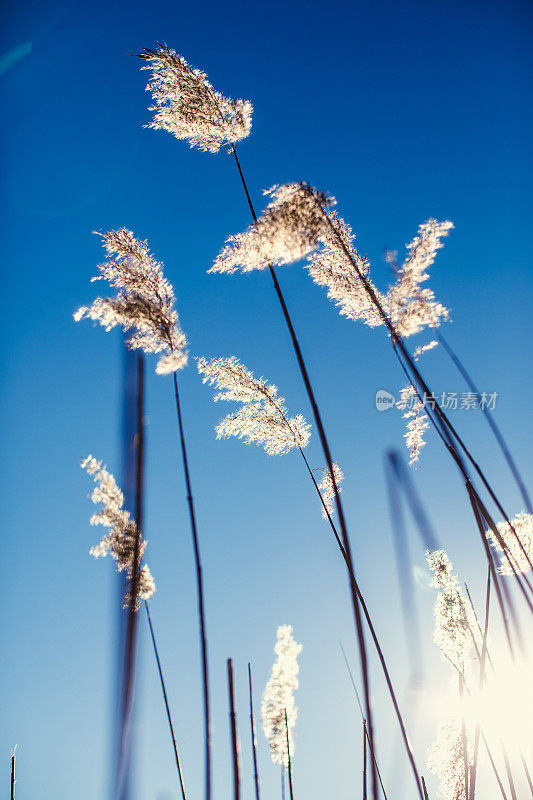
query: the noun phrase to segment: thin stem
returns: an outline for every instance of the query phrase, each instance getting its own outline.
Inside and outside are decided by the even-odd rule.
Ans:
[[[366,722],[363,718],[363,800],[367,800],[367,749],[366,726]]]
[[[118,776],[118,797],[122,795],[126,784],[129,765],[129,754],[128,739],[130,732],[135,674],[135,659],[137,639],[137,608],[140,577],[140,549],[143,521],[144,452],[144,360],[142,355],[138,353],[137,361],[136,424],[135,449],[135,519],[136,531],[133,558],[133,567],[129,584],[129,600],[125,647],[124,682],[123,688],[120,745]]]
[[[347,567],[352,589],[360,603],[374,643],[386,681],[400,727],[404,744],[419,793],[420,797],[423,799],[421,783],[404,722],[396,697],[385,659],[373,624],[364,599],[361,592],[353,570],[353,565],[349,564],[347,556],[334,524],[330,513],[324,501],[311,469],[302,450],[300,451],[320,499],[327,518]],[[375,752],[373,739],[369,736],[369,743],[370,749],[373,754],[373,762],[376,774],[381,783]]]
[[[170,730],[176,765],[180,786],[182,796],[182,800],[186,800],[186,796],[181,768],[173,726],[168,700],[165,684],[153,627],[149,608],[148,601],[145,601],[145,607],[155,656],[162,690],[165,707]]]
[[[11,755],[11,775],[10,790],[10,794],[11,800],[15,800],[15,755],[14,751]]]
[[[449,420],[437,404],[432,408],[424,403],[424,410],[428,418],[444,444],[465,480],[471,483],[471,479],[467,469],[455,445],[456,441],[466,454],[475,467],[496,506],[508,525],[528,565],[533,569],[533,565],[523,544],[508,516],[486,479]],[[419,401],[423,402],[420,390],[415,385],[418,381],[423,389],[423,394],[427,397],[433,396],[413,363],[404,346],[401,357],[397,349],[398,337],[392,339],[393,348],[404,373],[416,392]],[[533,596],[533,588],[528,579],[525,575],[521,575],[518,563],[498,530],[497,526],[492,521],[491,528],[507,560],[532,613],[533,613],[533,606],[522,583],[523,581]],[[410,377],[402,358],[413,367],[416,373],[415,377]],[[481,500],[475,489],[476,494],[481,505]]]
[[[379,768],[379,766],[374,753],[372,747],[366,726],[366,722],[361,704],[358,690],[349,664],[342,642],[339,642],[351,683],[354,690],[363,723],[365,722],[364,729],[372,759],[374,760],[378,777],[383,795],[385,800],[387,800],[386,792],[383,783],[381,774]]]
[[[201,648],[204,709],[205,761],[205,794],[206,800],[211,800],[211,755],[210,732],[210,711],[208,665],[207,645],[202,570],[196,521],[184,432],[176,372],[173,376],[177,414],[183,466],[186,485],[187,498],[196,569],[199,619]]]
[[[249,693],[250,720],[251,738],[253,758],[255,795],[256,800],[260,800],[258,767],[257,760],[256,744],[255,725],[253,705],[252,680],[251,666],[248,662]]]
[[[469,768],[467,744],[466,728],[464,716],[462,714],[461,723],[462,755],[463,755],[464,780],[465,788],[465,798],[469,799]],[[463,673],[459,672],[459,696],[462,706],[464,679]]]
[[[232,748],[233,762],[234,794],[234,800],[239,800],[240,796],[240,787],[239,764],[237,741],[237,729],[235,708],[234,695],[233,674],[232,659],[227,659],[228,687],[228,691],[230,714],[230,731]]]
[[[402,338],[395,329],[389,317],[383,308],[367,276],[361,272],[359,266],[326,212],[315,196],[315,203],[320,209],[328,226],[338,241],[346,256],[352,264],[359,279],[389,332],[394,350],[399,349],[402,357],[412,373],[412,377],[408,376],[409,381],[421,389],[425,397],[434,397],[427,385],[406,348]],[[433,414],[425,407],[427,416],[437,429],[455,462],[466,480],[469,480],[468,473],[460,455],[456,448],[457,443],[479,476],[493,501],[512,531],[525,557],[529,560],[527,553],[507,515],[484,474],[447,416],[437,403],[433,408],[437,422],[433,418]],[[505,542],[503,546],[504,552],[511,563]],[[533,589],[526,578],[526,582],[533,595]],[[516,571],[514,576],[519,580]],[[533,570],[533,565],[529,563]]]
[[[288,309],[273,267],[269,264],[269,270],[290,336],[313,413],[326,461],[331,477],[339,519],[343,544],[346,555],[348,570],[353,569],[351,550],[344,513],[333,470],[333,462],[321,417],[305,364]],[[373,726],[373,718],[371,706],[368,667],[365,642],[358,597],[352,590],[352,602],[359,647],[365,700],[366,716],[368,723],[369,737],[374,741]],[[232,145],[231,151],[236,163],[241,181],[254,222],[258,221],[237,154],[236,147]],[[372,762],[372,779],[373,799],[378,800],[377,777],[374,764]],[[419,787],[420,797],[422,798],[421,791]]]
[[[532,779],[523,753],[520,749],[520,754],[521,760],[523,767],[527,780],[532,797],[533,795],[533,784]]]
[[[284,771],[284,767],[282,764],[281,769],[281,792],[282,800],[285,800],[285,788]]]
[[[497,782],[502,796],[503,800],[507,800],[507,797],[492,754],[487,742],[485,735],[482,730],[481,736],[490,762]]]
[[[500,585],[499,577],[494,566],[492,555],[490,551],[489,546],[484,533],[482,521],[476,496],[472,490],[471,485],[467,483],[467,489],[478,528],[485,549],[489,567],[496,591],[499,605],[504,625],[507,641],[511,655],[514,661],[514,651],[510,635],[510,632]]]
[[[533,513],[533,507],[527,489],[516,464],[502,434],[501,433],[490,410],[487,406],[483,406],[481,409],[508,464],[529,513]],[[440,342],[469,387],[471,391],[478,395],[480,394],[473,380],[460,360],[447,341],[441,333],[437,334]]]
[[[480,664],[479,690],[481,693],[485,680],[485,672],[487,652],[487,645],[489,618],[490,604],[491,573],[489,566],[487,577],[486,595],[485,604],[485,617]],[[479,745],[481,726],[479,720],[476,726],[473,762],[471,770],[470,796],[469,800],[475,800],[475,796],[478,756],[479,752]],[[469,599],[475,614],[475,610],[468,592]]]
[[[518,800],[514,783],[514,781],[508,757],[507,751],[502,740],[501,747],[505,765],[508,780],[511,794],[512,800]]]
[[[429,797],[426,786],[424,776],[421,776],[422,785],[423,789],[424,796],[424,800],[429,800]]]
[[[284,713],[285,718],[286,740],[287,747],[288,775],[290,800],[294,800],[293,794],[292,771],[289,734],[287,712],[285,708]]]
[[[380,662],[400,727],[404,744],[420,796],[423,800],[422,788],[418,771],[405,726],[386,663],[376,632],[364,599],[360,591],[353,569],[353,565],[349,564],[343,545],[340,539],[330,513],[326,506],[315,478],[304,454],[300,449],[301,453],[321,502],[327,518],[347,567],[352,589],[359,601],[369,628]],[[373,739],[369,736],[369,746],[373,756],[373,762],[376,774],[382,786],[376,759]]]

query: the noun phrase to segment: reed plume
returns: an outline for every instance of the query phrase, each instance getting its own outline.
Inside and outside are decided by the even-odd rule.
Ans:
[[[462,721],[455,717],[450,717],[439,724],[436,740],[428,752],[428,766],[431,772],[438,776],[440,792],[444,800],[468,800],[465,784],[469,776],[465,775],[465,763],[463,747],[463,730]],[[468,746],[470,755],[471,749],[471,743],[469,739]]]
[[[100,462],[90,455],[80,463],[82,468],[93,478],[96,485],[90,496],[93,504],[101,504],[101,508],[91,516],[90,525],[101,525],[109,529],[98,545],[91,547],[90,554],[96,558],[111,554],[117,565],[117,572],[125,571],[131,583],[134,575],[136,541],[139,534],[139,541],[137,557],[140,563],[146,547],[146,542],[138,532],[136,523],[124,508],[124,497],[113,476]],[[138,583],[134,605],[135,609],[139,608],[140,600],[148,600],[155,592],[155,584],[147,564],[143,564],[139,571]],[[124,608],[130,607],[131,589],[127,589],[124,600]]]
[[[526,573],[532,569],[533,551],[533,514],[522,511],[510,520],[510,524],[504,521],[497,523],[496,527],[499,537],[492,528],[485,532],[493,548],[501,555],[498,571],[501,575],[514,575],[513,567],[517,572]],[[505,552],[511,556],[512,564]]]
[[[297,709],[295,705],[293,693],[298,687],[298,677],[299,667],[297,659],[302,649],[302,645],[298,644],[293,637],[293,628],[289,625],[282,625],[277,628],[277,639],[274,650],[277,657],[272,667],[263,695],[261,708],[263,729],[269,744],[272,761],[285,767],[289,766],[289,753],[294,754],[294,729],[297,717]]]
[[[323,469],[324,475],[322,481],[317,485],[323,501],[324,507],[322,511],[322,517],[326,520],[332,516],[334,512],[335,490],[330,471],[327,469]],[[344,478],[344,474],[337,462],[333,462],[333,472],[337,489],[340,493],[341,490],[340,485]]]
[[[225,417],[216,427],[217,439],[233,436],[244,440],[246,444],[256,443],[263,446],[269,455],[278,455],[286,453],[295,447],[302,449],[308,444],[310,436],[310,427],[301,414],[289,419],[284,397],[278,397],[278,388],[274,385],[270,385],[262,378],[257,378],[234,357],[208,360],[204,358],[198,358],[197,366],[204,382],[217,387],[221,391],[213,397],[215,401],[224,400],[242,403],[240,409],[236,412]]]
[[[187,364],[186,338],[180,326],[175,306],[175,295],[171,285],[164,276],[162,266],[149,251],[147,242],[137,239],[129,229],[123,228],[100,234],[109,260],[98,266],[100,274],[91,280],[105,280],[117,291],[115,297],[105,298],[97,297],[90,306],[81,306],[73,316],[76,321],[86,318],[98,322],[107,332],[116,326],[121,326],[126,333],[133,331],[126,342],[129,349],[142,351],[147,354],[159,354],[163,352],[157,363],[156,370],[157,374],[168,374],[183,368]]]
[[[188,140],[191,147],[214,153],[224,146],[232,145],[249,135],[251,128],[252,104],[242,99],[234,101],[215,90],[209,82],[205,73],[190,66],[184,58],[175,51],[160,44],[157,50],[146,49],[137,56],[147,62],[141,69],[151,71],[152,77],[145,89],[152,94],[154,105],[148,109],[155,112],[153,121],[144,127],[166,130],[179,139]]]
[[[98,266],[101,274],[92,280],[106,279],[117,292],[112,298],[96,298],[90,307],[81,307],[74,315],[76,322],[86,317],[98,322],[108,331],[119,324],[126,332],[134,330],[125,343],[131,349],[139,349],[148,354],[163,352],[156,366],[156,374],[172,374],[182,457],[196,569],[204,699],[205,773],[206,800],[210,800],[211,784],[210,710],[206,626],[202,568],[181,406],[176,373],[187,364],[186,338],[180,326],[175,304],[175,295],[171,285],[164,276],[162,264],[156,261],[149,251],[147,242],[136,239],[132,232],[124,228],[101,235],[110,260]]]

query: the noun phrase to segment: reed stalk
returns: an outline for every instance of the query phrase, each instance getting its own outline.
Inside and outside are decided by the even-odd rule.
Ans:
[[[374,752],[372,748],[372,744],[369,738],[362,706],[357,688],[342,642],[339,642],[345,663],[356,698],[360,712],[362,721],[364,724],[364,730],[371,756],[375,763],[377,773],[384,799],[387,800],[387,795],[383,783],[377,760]]]
[[[128,614],[126,627],[123,688],[121,716],[119,763],[117,775],[117,797],[122,798],[127,786],[129,763],[129,752],[128,739],[130,734],[135,675],[135,660],[138,630],[136,607],[140,575],[140,546],[143,521],[144,463],[144,360],[140,352],[137,357],[136,423],[135,450],[135,515],[136,533],[133,557],[133,567],[130,581]]]
[[[239,800],[240,796],[240,786],[239,763],[237,740],[237,728],[235,708],[232,659],[230,657],[227,661],[228,689],[229,704],[230,732],[232,749],[233,763],[234,800]]]
[[[14,751],[11,755],[11,767],[10,790],[10,796],[11,800],[15,800],[15,755]]]
[[[524,755],[522,751],[520,751],[520,755],[521,761],[526,777],[532,797],[533,797],[533,784],[532,780]]]
[[[522,497],[524,501],[525,507],[530,514],[533,513],[533,508],[530,497],[525,484],[504,438],[489,408],[485,406],[481,409],[485,417],[501,450],[513,476]],[[478,395],[480,394],[474,381],[457,355],[442,334],[438,333],[437,338],[465,381],[468,386],[470,391]]]
[[[255,722],[254,715],[253,704],[252,681],[251,666],[248,662],[249,693],[250,723],[251,739],[253,759],[255,796],[256,800],[260,800],[259,781],[256,746]]]
[[[285,722],[286,737],[287,749],[287,760],[288,762],[287,767],[289,788],[290,800],[294,800],[293,791],[293,785],[292,768],[290,748],[289,734],[287,714],[286,708],[284,712]]]
[[[507,750],[502,740],[501,744],[501,748],[510,789],[512,800],[518,800],[512,772],[510,765]]]
[[[168,700],[163,674],[150,613],[148,601],[145,601],[145,608],[152,642],[158,670],[163,696],[171,737],[174,753],[181,793],[183,800],[187,800],[184,785],[183,777],[177,747],[171,715]]]
[[[187,453],[176,371],[173,377],[176,406],[183,467],[185,479],[196,572],[201,652],[203,688],[204,717],[205,755],[205,794],[206,800],[211,800],[211,754],[210,731],[210,707],[207,640],[202,569],[196,520]]]
[[[366,727],[366,722],[363,718],[363,800],[367,800],[367,750]]]
[[[286,303],[273,267],[269,264],[269,270],[290,336],[301,374],[312,410],[327,465],[331,476],[341,531],[348,571],[353,570],[353,562],[343,508],[333,470],[333,462],[321,417],[300,347]],[[374,739],[373,718],[370,697],[370,689],[366,648],[358,596],[352,589],[351,595],[360,655],[367,721],[370,739]],[[254,223],[257,223],[257,217],[237,154],[236,146],[232,144],[231,151],[234,158]],[[372,780],[373,800],[378,800],[377,789],[377,776],[372,762]]]

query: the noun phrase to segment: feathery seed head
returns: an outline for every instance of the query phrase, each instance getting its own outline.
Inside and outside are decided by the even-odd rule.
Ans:
[[[294,700],[293,693],[298,687],[298,676],[299,668],[297,659],[303,647],[294,640],[292,626],[282,625],[277,628],[277,640],[274,650],[277,658],[272,667],[270,675],[263,694],[261,709],[263,729],[270,746],[272,761],[288,767],[288,755],[287,739],[288,737],[291,759],[294,753],[294,728],[297,717],[297,710]]]
[[[523,511],[509,520],[520,542],[518,542],[511,528],[507,522],[499,522],[496,526],[500,536],[503,541],[516,572],[525,573],[532,569],[529,562],[533,562],[533,515]],[[498,570],[501,575],[514,575],[512,568],[500,542],[492,530],[487,530],[486,535],[494,549],[501,554],[501,559]]]
[[[289,419],[284,398],[278,396],[276,386],[267,384],[262,378],[258,379],[234,357],[213,359],[198,358],[197,363],[198,369],[203,378],[203,382],[216,387],[221,391],[213,397],[215,401],[224,400],[242,403],[241,409],[225,417],[216,427],[217,438],[226,438],[233,436],[244,440],[246,444],[256,443],[263,446],[269,455],[277,455],[286,453],[294,447],[304,448],[310,439],[310,427],[301,414]]]
[[[156,261],[149,251],[147,242],[136,239],[130,230],[124,228],[100,234],[109,260],[98,266],[100,274],[91,280],[105,280],[117,291],[115,296],[110,298],[97,297],[90,306],[83,306],[73,315],[76,321],[86,318],[98,322],[107,332],[118,325],[125,331],[131,331],[127,344],[130,349],[139,349],[146,353],[158,354],[165,351],[157,363],[156,372],[160,374],[168,374],[184,367],[187,363],[186,338],[180,327],[178,316],[174,308],[175,298],[173,288],[164,276],[162,264]]]
[[[94,558],[105,557],[109,552],[116,562],[118,572],[125,570],[131,582],[133,574],[137,533],[137,527],[135,522],[123,507],[124,499],[123,494],[117,485],[113,475],[100,462],[90,455],[81,462],[81,466],[93,479],[96,485],[90,497],[94,504],[101,504],[100,510],[91,516],[91,525],[102,525],[109,529],[98,545],[92,547],[90,553]],[[141,567],[139,575],[139,583],[135,607],[137,610],[141,599],[148,600],[155,591],[155,584],[147,564]],[[139,561],[141,559],[146,547],[146,541],[140,536],[138,552]],[[124,608],[129,606],[131,595],[131,589],[127,590],[124,600]]]
[[[440,223],[432,219],[420,226],[417,237],[407,246],[408,255],[402,266],[396,264],[397,251],[387,251],[386,258],[394,267],[397,275],[397,282],[385,293],[380,292],[371,281],[369,261],[358,253],[354,245],[354,235],[350,226],[334,212],[328,211],[329,224],[320,237],[320,246],[308,258],[308,270],[315,283],[327,287],[328,297],[337,305],[341,314],[355,320],[360,319],[372,328],[382,325],[384,321],[371,294],[389,317],[397,333],[403,337],[408,337],[427,326],[436,327],[449,316],[447,309],[434,301],[434,293],[429,289],[421,289],[420,284],[428,278],[427,270],[434,260],[436,250],[443,246],[441,240],[453,226],[451,222]]]
[[[465,769],[463,743],[462,721],[457,718],[449,718],[438,725],[437,738],[428,752],[428,757],[427,761],[429,770],[434,774],[438,776],[440,793],[445,800],[468,800],[465,796]],[[470,764],[473,756],[473,746],[472,737],[467,733],[467,759]]]
[[[324,469],[324,476],[318,487],[321,493],[326,509],[322,509],[322,515],[325,520],[334,513],[335,493],[334,486],[330,470],[327,468]],[[339,494],[341,490],[340,483],[344,478],[344,474],[336,462],[333,462],[333,470],[336,487]]]
[[[417,395],[414,387],[412,384],[400,390],[400,399],[396,404],[397,408],[405,412],[402,417],[408,420],[407,425],[407,431],[404,435],[406,442],[406,446],[410,451],[409,465],[416,467],[418,462],[421,450],[426,444],[423,438],[425,432],[429,426],[429,422],[426,414],[422,413],[423,405]]]
[[[467,600],[457,577],[453,571],[453,566],[446,553],[443,549],[426,552],[426,560],[434,576],[431,585],[439,590],[434,609],[435,620],[434,635],[434,641],[439,647],[443,656],[452,663],[463,676],[468,675],[470,660],[470,655],[474,642],[481,644],[479,631],[472,608]]]
[[[382,304],[385,300],[373,284],[369,277],[370,265],[367,258],[360,255],[354,246],[355,236],[350,226],[334,211],[329,211],[328,217],[331,224],[324,227],[318,247],[308,257],[307,268],[312,279],[318,285],[327,287],[327,295],[339,309],[340,314],[354,320],[361,319],[372,328],[381,325],[383,321],[360,276],[364,277]]]
[[[191,67],[180,54],[160,44],[156,50],[146,49],[138,56],[146,62],[142,69],[152,71],[152,77],[145,89],[153,94],[154,105],[148,109],[155,112],[153,121],[144,127],[167,130],[177,138],[188,140],[191,147],[214,153],[224,146],[230,146],[249,135],[251,129],[252,103],[241,99],[234,101],[215,90],[208,81],[205,73]]]
[[[434,328],[438,327],[442,321],[449,318],[449,312],[444,306],[436,302],[432,289],[421,289],[420,284],[429,279],[428,269],[434,262],[437,250],[443,247],[441,239],[448,235],[449,230],[455,226],[449,221],[439,222],[435,219],[431,218],[420,226],[417,235],[407,246],[408,255],[398,272],[397,282],[389,290],[387,297],[388,312],[392,323],[397,333],[406,338],[420,331],[427,326]]]
[[[239,269],[243,272],[285,264],[301,259],[313,250],[325,228],[326,222],[323,209],[328,208],[336,202],[333,198],[315,189],[307,183],[299,182],[272,187],[264,193],[273,198],[256,222],[249,226],[246,231],[229,237],[225,246],[218,256],[209,272],[220,272],[233,273]]]

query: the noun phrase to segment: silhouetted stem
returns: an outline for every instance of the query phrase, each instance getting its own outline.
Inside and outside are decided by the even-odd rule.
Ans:
[[[481,736],[490,762],[501,793],[503,800],[507,800],[507,796],[504,789],[503,784],[500,778],[495,762],[483,731],[482,730]]]
[[[206,800],[211,800],[211,757],[210,734],[210,712],[208,666],[207,645],[202,570],[196,521],[184,432],[176,374],[174,371],[173,376],[178,423],[183,465],[186,487],[196,570],[201,651],[203,686],[204,712],[205,758],[205,794]]]
[[[287,746],[288,776],[289,786],[290,800],[294,800],[293,794],[292,771],[291,756],[290,749],[289,732],[288,725],[287,712],[285,708],[284,714],[285,718],[286,740]]]
[[[526,776],[530,791],[533,797],[533,783],[529,771],[524,755],[522,751],[520,751],[521,763],[522,761],[523,768]]]
[[[151,619],[148,602],[145,600],[145,607],[155,656],[162,690],[165,707],[170,730],[176,765],[181,792],[183,800],[186,800],[183,778],[181,768],[174,731],[167,695],[166,689],[161,666],[157,645]]]
[[[11,800],[15,800],[15,755],[16,754],[12,753],[11,758],[11,771],[10,792]]]
[[[237,741],[237,729],[235,708],[234,695],[233,676],[232,659],[227,659],[228,686],[229,707],[230,711],[230,730],[233,761],[233,766],[234,800],[239,800],[240,796],[240,786],[239,765]]]
[[[485,672],[487,652],[487,644],[489,617],[490,603],[491,572],[489,566],[487,577],[486,595],[485,604],[485,620],[483,634],[482,649],[480,663],[479,690],[481,693],[485,680]],[[475,800],[475,796],[478,756],[479,752],[479,744],[481,727],[478,721],[476,726],[474,748],[473,764],[471,771],[470,794],[469,800]],[[468,595],[473,609],[474,608],[469,594]]]
[[[518,800],[514,783],[514,781],[508,757],[507,751],[503,742],[501,742],[501,747],[508,779],[512,800]]]
[[[363,800],[367,800],[367,751],[366,728],[366,722],[367,721],[363,720]]]
[[[489,408],[484,405],[481,409],[509,466],[524,501],[526,509],[530,514],[533,513],[533,509],[527,489],[516,464],[502,434],[499,429]],[[473,380],[461,361],[441,333],[437,334],[439,340],[469,387],[470,391],[478,395],[480,394]]]
[[[424,776],[421,776],[422,785],[424,796],[424,800],[429,800],[429,797],[426,786]]]
[[[133,567],[129,585],[129,600],[125,647],[124,680],[122,701],[120,745],[117,790],[117,797],[121,797],[127,781],[127,772],[129,767],[128,737],[130,732],[135,674],[135,661],[137,637],[137,615],[136,610],[140,577],[140,545],[142,533],[143,515],[144,453],[144,360],[142,355],[138,353],[137,361],[136,424],[135,451],[135,516],[136,532],[133,557]]]
[[[288,309],[275,272],[270,264],[269,270],[290,336],[312,410],[325,458],[331,477],[335,498],[344,549],[349,570],[353,570],[351,550],[343,509],[338,490],[333,469],[333,462],[321,417],[305,364]],[[373,728],[373,718],[370,699],[370,691],[367,659],[363,628],[357,595],[352,590],[352,602],[359,646],[367,722],[370,739],[374,741]],[[248,190],[235,147],[232,145],[231,151],[235,160],[253,220],[257,223],[257,217]],[[372,781],[373,799],[378,800],[377,777],[374,764],[372,761]]]
[[[364,729],[367,741],[372,758],[374,760],[378,777],[383,795],[384,800],[387,800],[386,792],[383,783],[378,763],[374,754],[366,726],[366,722],[360,700],[359,694],[346,654],[343,647],[342,642],[339,642],[346,666],[352,686],[354,690],[363,723],[364,723]]]
[[[465,798],[468,800],[469,796],[469,768],[467,744],[466,727],[464,717],[462,714],[461,721],[461,730],[462,748],[464,772]],[[463,673],[459,672],[459,695],[462,707],[464,678]]]
[[[256,746],[255,724],[253,706],[252,679],[250,662],[248,664],[249,690],[250,722],[254,773],[254,783],[256,800],[260,800],[259,783]]]

